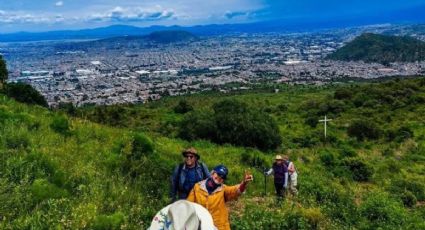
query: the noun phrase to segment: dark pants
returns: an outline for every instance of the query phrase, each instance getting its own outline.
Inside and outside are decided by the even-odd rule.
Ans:
[[[283,188],[284,183],[278,182],[274,182],[276,193],[276,194],[279,200],[280,199],[284,197],[284,193],[285,191],[284,186]]]

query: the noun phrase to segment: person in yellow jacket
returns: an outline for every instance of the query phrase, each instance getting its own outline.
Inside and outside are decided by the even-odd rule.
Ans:
[[[236,199],[244,192],[248,183],[254,179],[249,173],[245,175],[243,180],[240,184],[232,186],[228,186],[224,184],[224,181],[227,177],[228,173],[228,169],[223,165],[217,165],[212,171],[210,177],[205,180],[198,182],[191,191],[188,196],[186,200],[197,203],[205,207],[209,211],[212,216],[215,226],[220,230],[230,230],[229,215],[225,202]]]

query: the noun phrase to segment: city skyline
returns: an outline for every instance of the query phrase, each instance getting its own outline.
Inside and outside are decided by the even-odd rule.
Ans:
[[[22,31],[38,32],[43,31],[84,29],[116,25],[129,25],[141,27],[146,27],[156,25],[163,25],[168,26],[172,25],[189,26],[197,25],[247,23],[265,21],[279,21],[290,23],[318,22],[322,24],[338,22],[348,24],[355,22],[359,24],[375,23],[424,22],[425,16],[421,13],[425,7],[425,0],[415,0],[407,2],[374,0],[368,1],[354,1],[342,2],[333,0],[319,1],[305,0],[295,1],[243,0],[201,2],[193,0],[184,0],[172,1],[168,0],[154,1],[149,0],[144,2],[128,0],[118,2],[107,0],[72,0],[45,0],[36,2],[27,0],[8,1],[0,0],[0,33],[10,33]]]

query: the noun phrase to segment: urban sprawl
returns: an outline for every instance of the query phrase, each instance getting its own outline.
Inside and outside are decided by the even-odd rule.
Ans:
[[[287,84],[322,84],[340,79],[359,78],[371,79],[387,76],[405,76],[425,73],[425,62],[405,63],[392,63],[386,66],[376,63],[331,61],[324,58],[363,32],[381,32],[389,27],[388,25],[324,31],[312,33],[285,34],[281,33],[255,34],[238,34],[203,37],[196,41],[165,44],[141,43],[136,40],[126,42],[111,39],[102,41],[74,41],[19,43],[0,43],[0,52],[7,61],[9,72],[9,81],[28,82],[44,95],[50,106],[56,107],[61,103],[72,103],[76,106],[92,104],[105,105],[124,103],[143,103],[149,100],[156,100],[165,95],[178,95],[213,90],[226,91],[249,89],[253,85],[268,82]],[[420,40],[425,40],[425,36],[418,36]]]

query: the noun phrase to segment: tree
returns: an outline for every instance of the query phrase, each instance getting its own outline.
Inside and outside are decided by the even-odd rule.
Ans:
[[[40,105],[48,108],[48,104],[43,96],[36,90],[30,85],[22,83],[11,83],[6,85],[5,90],[6,95],[20,102],[21,102],[29,104],[35,104]]]
[[[275,149],[281,145],[281,138],[278,126],[275,120],[266,113],[248,106],[246,103],[235,100],[225,100],[213,105],[213,112],[207,111],[193,111],[186,114],[180,124],[179,136],[187,140],[202,139],[207,139],[221,144],[228,143],[240,146],[255,147],[264,150],[270,150]]]
[[[0,56],[0,88],[3,88],[3,86],[5,82],[8,78],[8,72],[6,66],[6,64],[2,56]]]

